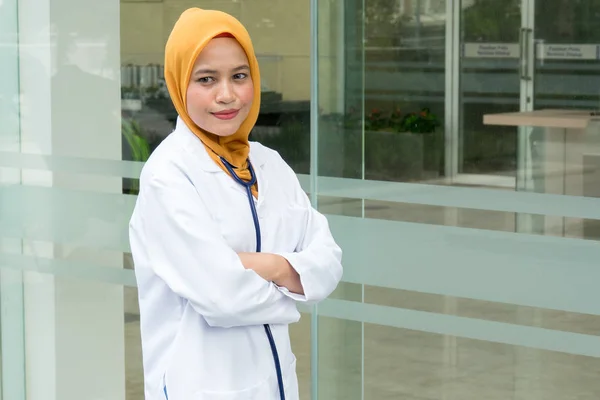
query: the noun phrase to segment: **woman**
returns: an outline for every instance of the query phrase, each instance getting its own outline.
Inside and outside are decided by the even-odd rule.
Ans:
[[[165,77],[170,95],[179,116],[175,129],[152,154],[141,173],[139,197],[130,224],[130,239],[138,285],[145,378],[145,399],[150,400],[260,400],[281,399],[284,390],[286,400],[298,400],[298,388],[294,357],[290,344],[288,325],[299,320],[296,302],[318,302],[331,294],[342,276],[341,251],[332,238],[326,219],[311,206],[294,173],[276,152],[256,143],[249,143],[248,136],[257,119],[260,106],[260,81],[258,65],[248,33],[236,19],[224,13],[193,8],[184,12],[176,23],[166,45]]]

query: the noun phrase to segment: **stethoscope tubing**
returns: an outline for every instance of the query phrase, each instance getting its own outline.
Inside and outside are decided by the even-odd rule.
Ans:
[[[251,188],[257,181],[256,175],[253,166],[248,159],[248,168],[251,175],[250,181],[245,181],[235,174],[234,167],[226,160],[222,157],[220,157],[221,161],[228,171],[233,179],[239,184],[245,188],[250,206],[254,224],[256,236],[256,252],[261,252],[262,243],[261,240],[261,232],[259,219]],[[264,323],[264,327],[272,352],[276,370],[280,396],[280,400],[285,400],[285,394],[281,368],[277,348],[269,325]]]

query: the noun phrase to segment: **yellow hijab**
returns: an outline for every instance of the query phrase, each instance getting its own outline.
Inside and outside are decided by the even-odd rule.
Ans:
[[[168,39],[165,50],[165,62],[164,73],[167,86],[171,99],[178,114],[188,127],[201,141],[207,148],[210,156],[226,173],[230,174],[219,158],[223,156],[234,168],[235,174],[246,182],[250,181],[251,177],[247,162],[250,147],[248,139],[250,132],[257,120],[260,108],[260,99],[261,89],[259,68],[249,33],[239,21],[229,14],[219,11],[190,8],[183,12],[176,23]],[[222,34],[230,34],[236,39],[244,50],[249,61],[250,73],[254,87],[254,99],[247,118],[241,125],[237,132],[230,136],[220,137],[199,128],[192,120],[187,113],[186,95],[192,70],[195,62],[200,53],[210,40]],[[258,189],[256,184],[251,188],[255,197],[258,193]]]

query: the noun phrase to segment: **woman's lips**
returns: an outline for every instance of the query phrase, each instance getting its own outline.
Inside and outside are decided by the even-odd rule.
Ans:
[[[229,120],[234,118],[238,115],[239,111],[240,110],[227,110],[218,112],[212,114],[219,119],[224,120]]]

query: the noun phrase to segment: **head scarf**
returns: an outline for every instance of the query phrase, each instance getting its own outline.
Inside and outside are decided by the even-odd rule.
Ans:
[[[259,68],[249,33],[237,19],[230,15],[220,11],[191,8],[183,12],[176,23],[168,39],[165,50],[165,64],[164,71],[166,83],[171,99],[178,114],[188,127],[202,142],[207,149],[210,156],[228,175],[228,171],[219,158],[222,157],[232,165],[237,176],[247,182],[251,180],[251,176],[247,162],[250,147],[248,137],[258,117],[260,106],[260,79]],[[254,87],[254,98],[247,118],[233,135],[225,137],[221,137],[205,131],[197,126],[187,114],[186,94],[193,67],[198,56],[209,41],[218,36],[230,36],[236,39],[244,50],[248,59],[250,72]],[[257,184],[252,189],[254,196],[258,193]]]

